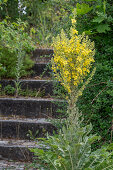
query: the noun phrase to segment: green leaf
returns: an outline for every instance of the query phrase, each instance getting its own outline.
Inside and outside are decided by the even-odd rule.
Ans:
[[[101,137],[99,136],[94,136],[90,137],[88,141],[89,141],[90,144],[94,143],[96,141],[101,139]]]
[[[97,15],[92,21],[97,23],[101,23],[102,21],[107,20],[107,14],[105,14],[102,12],[97,12],[96,11]]]
[[[97,32],[101,33],[105,33],[106,31],[110,31],[111,29],[109,26],[109,24],[101,24],[97,26],[96,27]]]
[[[108,23],[109,22],[113,22],[113,19],[111,15],[107,18]]]
[[[109,144],[107,151],[108,150],[112,150],[113,152],[113,143]]]
[[[107,90],[107,92],[109,95],[113,97],[113,90]]]
[[[99,17],[95,17],[92,21],[93,22],[100,23],[106,19],[102,16],[97,16]]]
[[[93,7],[91,7],[87,4],[83,3],[81,4],[77,3],[76,7],[77,9],[77,15],[83,15],[87,13],[92,10]]]

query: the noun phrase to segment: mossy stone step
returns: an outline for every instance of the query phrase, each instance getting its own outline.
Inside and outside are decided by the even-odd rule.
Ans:
[[[28,161],[29,162],[18,161],[8,160],[10,161],[6,160],[0,160],[0,170],[38,170],[36,169],[38,168],[39,169],[39,165],[37,165],[37,167],[37,168],[36,168],[33,167],[32,162]]]
[[[45,56],[49,55],[52,56],[53,54],[53,49],[49,49],[48,47],[48,49],[44,48],[39,48],[34,51],[33,52],[33,57],[38,57],[47,55]]]
[[[40,95],[46,96],[49,95],[53,95],[53,81],[51,80],[43,80],[27,79],[20,79],[20,86],[22,90],[26,90],[26,92],[27,94],[27,90],[29,92],[28,90],[37,91],[37,96],[39,92]],[[1,86],[1,90],[4,90],[5,87],[9,85],[12,87],[16,87],[15,86],[14,80],[1,80],[0,82]],[[9,92],[10,94],[10,90],[9,88]],[[7,91],[6,89],[6,93],[8,93]]]
[[[32,72],[30,76],[32,77],[36,76],[40,76],[44,77],[51,76],[51,68],[50,63],[35,63],[33,67],[30,69],[34,72],[33,73]]]
[[[15,140],[9,139],[11,140],[0,140],[0,155],[2,160],[6,159],[8,160],[23,161],[21,162],[25,161],[27,162],[32,160],[33,156],[33,153],[30,152],[28,148],[41,148],[37,142],[36,144],[36,141],[20,140]]]
[[[55,118],[56,118],[61,115],[58,112],[57,114],[57,109],[59,108],[57,104],[55,103],[63,103],[66,101],[62,100],[57,100],[50,98],[18,98],[0,98],[0,116],[7,116],[16,115],[23,116],[29,118],[50,118],[48,117]]]
[[[36,49],[33,53],[33,57],[32,58],[35,62],[42,63],[46,63],[50,62],[51,59],[53,55],[53,49]]]
[[[21,162],[16,162],[12,160],[7,161],[9,160],[0,160],[0,170],[26,170],[24,169],[29,170],[27,169],[32,170],[37,170],[33,168],[29,168],[30,162],[26,163],[27,162],[23,162],[19,161]]]
[[[47,133],[52,135],[53,131],[56,131],[57,130],[55,126],[54,126],[49,122],[48,122],[44,119],[17,119],[3,118],[1,119],[0,117],[0,138],[3,139],[1,138],[18,139],[30,139],[29,132],[29,131],[32,133],[32,137],[45,137]]]

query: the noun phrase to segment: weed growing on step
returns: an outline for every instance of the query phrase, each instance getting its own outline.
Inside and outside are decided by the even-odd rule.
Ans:
[[[47,63],[46,68],[45,66],[44,70],[40,76],[42,78],[48,71],[48,73],[51,77],[51,63]]]
[[[46,58],[50,59],[51,57],[51,55],[41,55],[40,58]]]
[[[40,90],[42,89],[36,90],[37,89],[32,90],[27,88],[25,89],[19,88],[18,91],[18,98],[19,96],[28,97],[36,97],[34,98],[41,97],[45,97],[45,89]],[[2,97],[5,96],[14,96],[16,93],[16,88],[14,86],[9,85],[5,86],[3,89],[1,85],[0,90],[0,94]]]
[[[39,130],[37,130],[34,136],[31,130],[28,130],[28,132],[27,136],[32,140],[36,140],[36,139],[39,134]]]
[[[0,91],[0,96],[2,96],[11,95],[11,96],[15,94],[15,87],[14,87],[10,85],[8,85],[3,88],[1,84]]]
[[[7,95],[14,95],[15,93],[15,88],[10,85],[8,85],[4,87],[4,93]]]
[[[27,89],[24,90],[22,89],[19,90],[19,94],[20,96],[29,97],[37,97],[35,98],[40,97],[44,97],[45,95],[45,90],[44,89],[42,90],[38,89],[40,90],[32,90],[27,88]]]

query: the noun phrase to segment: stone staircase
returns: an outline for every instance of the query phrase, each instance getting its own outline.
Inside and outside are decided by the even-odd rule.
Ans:
[[[50,97],[53,93],[52,89],[53,85],[52,80],[49,79],[51,78],[46,79],[49,75],[49,71],[47,68],[45,72],[44,69],[45,71],[46,66],[49,61],[50,57],[47,57],[48,54],[49,56],[53,54],[53,50],[45,49],[36,49],[38,50],[34,51],[32,59],[36,62],[32,69],[34,71],[29,79],[24,79],[20,80],[21,82],[21,87],[23,90],[27,89],[32,90],[43,91],[44,89],[45,97],[23,97],[22,95],[17,98],[13,96],[9,97],[5,96],[4,97],[0,97],[0,170],[5,169],[25,169],[23,161],[24,162],[29,163],[29,161],[32,161],[33,154],[31,152],[30,153],[28,148],[37,147],[39,147],[38,142],[31,140],[30,135],[29,137],[29,132],[31,132],[33,137],[45,137],[46,133],[52,134],[53,132],[57,130],[57,128],[48,121],[48,118],[57,118],[58,113],[57,112],[57,106],[54,102],[61,102],[63,101],[52,99],[54,98]],[[14,88],[14,84],[13,80],[1,80],[0,83],[3,89],[6,85],[10,85]],[[41,79],[37,79],[43,72],[44,71],[44,76],[43,80]],[[39,57],[43,55],[47,55],[44,59]]]

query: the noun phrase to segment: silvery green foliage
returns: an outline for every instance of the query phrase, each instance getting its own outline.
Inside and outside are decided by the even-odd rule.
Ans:
[[[69,119],[66,122],[66,126],[63,126],[59,133],[53,136],[47,136],[47,139],[41,139],[40,138],[41,142],[40,146],[45,148],[47,149],[40,149],[34,148],[36,149],[30,149],[37,157],[38,155],[37,163],[40,164],[40,169],[51,170],[103,170],[112,170],[113,168],[113,153],[112,148],[113,150],[113,145],[111,145],[111,149],[109,146],[103,147],[102,148],[95,151],[91,151],[91,144],[96,141],[100,139],[100,137],[91,134],[92,126],[91,124],[84,127],[81,127],[82,119],[80,122],[80,118],[81,114],[79,114],[78,109],[76,106],[73,109],[73,113],[76,112],[76,114],[71,115]]]

